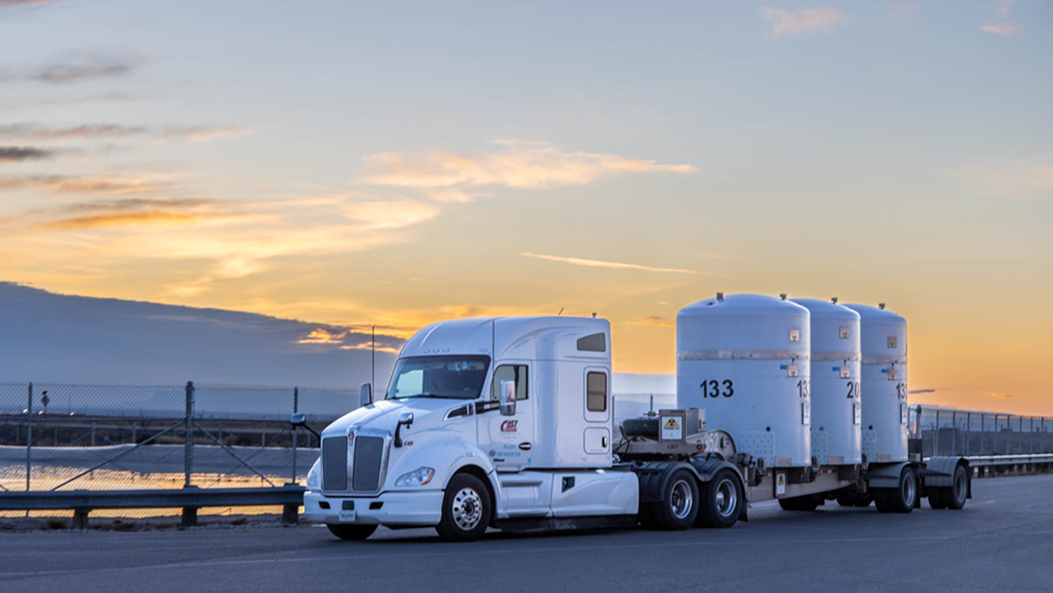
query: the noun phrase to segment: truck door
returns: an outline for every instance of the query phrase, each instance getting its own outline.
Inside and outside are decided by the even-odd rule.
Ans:
[[[585,421],[584,448],[587,455],[608,455],[610,450],[610,414],[609,373],[606,368],[598,367],[586,367],[584,379],[584,417]]]
[[[488,402],[485,407],[493,409],[484,413],[479,417],[480,447],[489,453],[496,465],[519,466],[525,468],[531,465],[533,449],[536,445],[535,424],[535,399],[531,377],[531,366],[525,363],[502,362],[494,371]],[[498,406],[502,381],[514,380],[516,387],[516,413],[512,416],[504,416],[499,413]]]

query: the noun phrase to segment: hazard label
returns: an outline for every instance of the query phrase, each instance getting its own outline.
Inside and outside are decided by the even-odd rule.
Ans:
[[[662,426],[662,434],[661,436],[663,441],[674,440],[681,440],[683,437],[683,430],[682,426],[675,417],[668,417]]]

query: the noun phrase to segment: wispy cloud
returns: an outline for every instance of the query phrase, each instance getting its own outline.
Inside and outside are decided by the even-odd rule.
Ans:
[[[7,146],[0,146],[0,162],[9,161],[17,161],[36,160],[54,157],[55,151],[31,147]]]
[[[981,31],[992,33],[1003,36],[1014,36],[1020,33],[1021,27],[1017,24],[1004,22],[1009,17],[1010,10],[1015,3],[1015,0],[1000,0],[994,5],[995,18],[1002,21],[1002,23],[989,23],[981,26]]]
[[[1015,24],[1010,24],[989,24],[981,26],[981,30],[985,32],[993,33],[1004,36],[1013,36],[1018,34],[1021,30],[1019,25]]]
[[[954,175],[967,181],[975,194],[1009,199],[1040,199],[1053,197],[1053,154],[1048,154],[1040,157],[997,163],[986,163],[978,164],[955,171]]]
[[[1005,400],[1014,398],[1014,396],[1004,393],[998,392],[994,392],[989,394],[991,398],[1001,399]]]
[[[493,186],[523,189],[539,189],[588,184],[605,177],[634,173],[663,173],[686,174],[698,171],[694,166],[687,164],[671,165],[659,164],[652,160],[633,159],[621,156],[601,153],[568,152],[550,143],[515,140],[502,140],[493,142],[499,148],[494,152],[464,153],[433,151],[412,153],[388,152],[365,156],[365,180],[370,183],[423,190],[432,198],[441,201],[467,201],[473,198],[466,188]]]
[[[247,213],[224,209],[221,203],[213,200],[195,199],[153,199],[134,198],[113,201],[72,204],[54,210],[70,215],[53,220],[37,223],[36,227],[54,230],[91,230],[135,226],[184,226],[247,216]]]
[[[138,125],[125,125],[108,123],[100,124],[90,124],[62,127],[49,127],[31,123],[18,123],[16,124],[0,125],[0,138],[43,141],[86,140],[104,138],[144,136],[154,137],[162,142],[179,139],[195,143],[208,142],[222,138],[250,134],[254,128],[232,125],[158,128]]]
[[[837,8],[820,8],[804,9],[794,12],[790,12],[765,6],[759,14],[762,18],[773,23],[773,35],[777,37],[785,35],[809,35],[815,32],[831,32],[844,18],[844,14]]]
[[[0,8],[27,5],[43,5],[52,3],[59,0],[0,0]]]
[[[622,322],[625,325],[653,326],[658,327],[675,328],[676,326],[675,322],[669,321],[660,316],[647,316],[639,319]]]
[[[79,56],[71,60],[46,64],[28,71],[17,77],[22,80],[37,82],[54,85],[63,85],[96,80],[118,78],[126,76],[140,68],[141,63],[137,61],[121,58],[93,56]]]
[[[938,391],[943,390],[943,388],[928,388],[924,389],[909,390],[909,394],[913,395],[916,394],[923,394],[934,393]]]
[[[227,125],[228,126],[210,127],[206,126],[177,128],[170,128],[160,131],[158,136],[161,140],[182,139],[194,143],[210,142],[221,138],[241,136],[252,133],[254,129],[250,127]]]
[[[145,193],[164,191],[171,191],[178,188],[179,184],[169,180],[167,176],[153,175],[142,175],[134,177],[109,176],[79,177],[62,175],[26,175],[0,177],[0,191],[19,190],[29,188],[43,188],[56,193],[65,194],[85,193],[108,194]]]
[[[685,269],[656,267],[634,264],[587,259],[572,257],[564,257],[531,253],[529,252],[521,252],[520,255],[533,258],[556,262],[565,263],[578,266],[633,270],[640,271],[662,273],[696,274],[700,274],[703,272]]]

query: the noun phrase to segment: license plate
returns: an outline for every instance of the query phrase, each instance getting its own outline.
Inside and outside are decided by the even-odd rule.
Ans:
[[[351,522],[355,521],[356,517],[356,511],[352,510],[341,510],[338,515],[338,520],[341,522]]]

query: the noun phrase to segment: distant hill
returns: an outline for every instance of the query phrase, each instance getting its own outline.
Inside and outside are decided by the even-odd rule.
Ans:
[[[200,383],[319,386],[356,388],[370,378],[369,336],[346,328],[235,311],[167,305],[148,302],[64,295],[8,282],[0,282],[0,382],[18,382],[143,385],[180,384],[190,380]],[[675,394],[674,375],[637,375],[616,373],[611,388],[618,394]],[[376,390],[382,393],[389,378],[401,338],[377,334],[378,349],[376,361]]]
[[[197,382],[241,383],[272,385],[356,386],[370,377],[370,336],[339,327],[226,310],[197,308],[124,300],[63,295],[8,282],[0,282],[0,381],[29,381],[118,384],[149,384]],[[386,352],[377,352],[376,383],[386,383],[396,355]],[[403,342],[395,337],[378,335],[378,346],[398,349]],[[321,343],[300,343],[313,333],[324,336]]]

